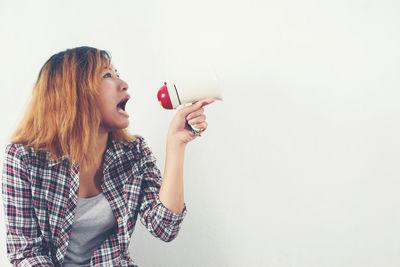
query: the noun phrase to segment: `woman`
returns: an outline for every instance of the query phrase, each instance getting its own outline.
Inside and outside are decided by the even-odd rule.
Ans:
[[[183,191],[183,163],[186,144],[197,138],[186,123],[204,131],[207,127],[203,106],[212,103],[215,99],[206,99],[177,111],[170,124],[167,137],[165,171],[162,179],[154,157],[142,136],[131,136],[125,128],[130,124],[124,107],[129,99],[128,86],[118,75],[107,52],[89,47],[80,47],[64,51],[52,56],[43,66],[33,90],[32,98],[25,115],[11,139],[11,144],[7,146],[3,172],[3,196],[6,219],[8,258],[14,266],[136,266],[128,254],[128,245],[139,213],[141,221],[154,236],[168,242],[176,237],[186,212]]]

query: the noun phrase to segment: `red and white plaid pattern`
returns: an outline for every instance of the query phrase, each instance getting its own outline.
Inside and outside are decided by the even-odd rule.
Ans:
[[[6,149],[3,171],[3,183],[2,188],[6,222],[8,258],[14,266],[61,266],[67,248],[78,197],[79,175],[79,166],[75,163],[70,167],[65,157],[61,157],[60,161],[50,160],[50,152],[36,151],[32,148],[26,148],[20,144],[9,144]],[[173,240],[177,235],[184,217],[187,211],[185,206],[182,214],[176,214],[168,210],[160,201],[158,197],[162,176],[156,165],[156,160],[142,136],[137,136],[137,141],[121,142],[109,140],[104,159],[102,187],[103,193],[109,202],[118,223],[118,227],[92,255],[90,266],[137,266],[128,255],[128,248],[131,236],[134,229],[138,214],[140,214],[140,220],[153,236],[167,242]]]

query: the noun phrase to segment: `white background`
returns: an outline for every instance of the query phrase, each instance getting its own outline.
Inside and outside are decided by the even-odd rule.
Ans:
[[[0,35],[1,149],[3,149],[25,110],[33,85],[41,67],[50,56],[67,48],[88,45],[111,51],[117,69],[129,84],[132,97],[127,109],[131,116],[131,132],[144,136],[157,158],[160,169],[164,169],[166,132],[174,112],[162,110],[156,99],[156,91],[171,74],[197,67],[212,68],[219,74],[225,100],[206,107],[209,128],[203,136],[188,145],[185,156],[185,201],[189,210],[178,236],[172,243],[164,243],[152,237],[138,221],[130,247],[131,255],[140,266],[209,266],[213,267],[234,266],[311,267],[333,266],[342,267],[400,267],[400,121],[400,2],[393,0],[322,0],[244,1],[223,0],[183,1],[7,1],[1,0],[0,15]],[[4,224],[0,226],[0,265],[4,266],[6,261]]]

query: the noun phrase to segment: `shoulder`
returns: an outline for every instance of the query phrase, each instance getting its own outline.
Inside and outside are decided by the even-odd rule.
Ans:
[[[146,155],[151,153],[151,151],[144,137],[140,135],[136,135],[135,134],[134,139],[127,141],[119,142],[123,147],[123,148],[127,153],[129,151],[134,153],[135,154]]]
[[[10,143],[12,144],[8,144],[5,148],[5,151],[6,155],[14,155],[16,156],[21,154],[24,153],[25,148],[24,147],[22,144],[18,143]]]
[[[12,144],[8,144],[5,149],[5,156],[6,160],[11,160],[28,161],[29,159],[29,153],[28,149],[23,146],[23,144],[17,143],[10,143]]]
[[[11,143],[6,146],[5,151],[5,160],[8,162],[19,162],[26,165],[33,163],[31,162],[42,163],[49,163],[50,153],[45,151],[40,150],[36,150],[32,147],[26,147],[24,144],[20,143]]]

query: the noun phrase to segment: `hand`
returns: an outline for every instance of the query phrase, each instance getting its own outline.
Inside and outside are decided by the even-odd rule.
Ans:
[[[202,133],[207,129],[208,123],[204,120],[206,120],[206,116],[204,114],[204,109],[203,107],[214,102],[216,98],[208,98],[196,102],[189,106],[184,107],[177,111],[169,126],[167,141],[175,143],[184,145],[193,140],[197,137],[186,124],[186,120],[193,128],[202,129]]]

